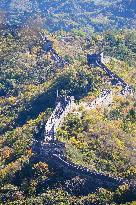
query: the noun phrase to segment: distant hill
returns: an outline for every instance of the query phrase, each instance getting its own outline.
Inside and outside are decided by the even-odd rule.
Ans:
[[[68,30],[75,28],[75,29],[82,28],[88,30],[102,31],[113,28],[125,28],[123,27],[132,28],[136,27],[136,17],[135,13],[136,11],[136,7],[135,0],[116,0],[112,1],[106,0],[101,1],[99,0],[59,0],[53,1],[43,0],[37,1],[39,0],[0,0],[0,8],[2,15],[5,11],[5,17],[4,21],[5,21],[11,24],[21,24],[30,21],[30,16],[32,21],[37,18],[40,18],[43,25],[50,31],[56,31],[61,29]]]

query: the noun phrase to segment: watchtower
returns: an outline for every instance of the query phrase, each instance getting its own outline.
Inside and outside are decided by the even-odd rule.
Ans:
[[[97,67],[99,63],[102,63],[103,61],[103,52],[100,53],[96,54],[98,53],[91,54],[87,54],[87,61],[89,66]]]

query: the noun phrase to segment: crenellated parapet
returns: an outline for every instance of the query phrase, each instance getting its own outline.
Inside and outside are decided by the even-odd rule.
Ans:
[[[133,91],[132,87],[128,84],[120,77],[116,74],[114,73],[104,64],[103,59],[103,53],[96,54],[96,53],[94,54],[88,54],[87,57],[88,64],[89,66],[98,67],[102,68],[102,69],[110,79],[112,84],[113,85],[117,85],[122,86],[122,90],[121,93],[122,95],[131,94],[133,93]]]
[[[51,53],[51,59],[55,62],[56,62],[58,67],[63,68],[66,63],[62,58],[56,51],[53,47],[53,42],[48,39],[41,33],[40,32],[40,36],[42,44],[42,52],[46,54],[49,52]]]
[[[75,106],[74,99],[74,97],[66,96],[57,96],[56,106],[53,112],[47,122],[45,126],[45,140],[41,143],[40,154],[41,158],[43,161],[47,161],[54,166],[63,169],[63,172],[66,173],[70,174],[75,173],[75,174],[80,176],[84,176],[91,179],[93,182],[93,180],[97,181],[102,185],[112,189],[126,182],[126,180],[120,178],[116,178],[108,174],[97,172],[93,170],[89,170],[89,169],[80,165],[75,164],[68,160],[65,154],[65,144],[57,141],[56,138],[57,129],[63,125],[64,121],[64,120],[68,113],[72,111],[72,110]],[[103,90],[101,94],[93,101],[92,102],[87,104],[90,110],[99,106],[109,105],[112,101],[112,91],[110,90]]]
[[[108,90],[103,90],[100,95],[91,102],[87,103],[82,103],[82,106],[83,104],[86,108],[93,109],[94,109],[98,107],[105,107],[111,104],[113,100],[113,96],[112,91],[107,89]]]
[[[67,174],[71,174],[73,173],[77,175],[89,178],[91,181],[95,180],[99,184],[104,187],[108,187],[109,189],[113,189],[124,183],[128,183],[128,181],[124,179],[117,177],[112,176],[109,174],[107,174],[91,170],[83,166],[75,164],[68,159],[65,153],[65,144],[61,142],[58,142],[56,138],[57,129],[63,125],[65,118],[76,106],[75,107],[74,97],[72,96],[59,96],[57,92],[56,108],[55,106],[55,108],[48,120],[45,126],[44,135],[44,140],[40,143],[38,149],[36,145],[36,150],[39,155],[41,161],[47,162],[53,167],[61,168],[60,169]],[[122,94],[125,94],[127,92],[130,94],[132,90],[130,86],[126,83],[118,76],[109,70],[103,63],[103,55],[102,53],[100,54],[95,54],[89,55],[87,56],[88,62],[89,65],[93,65],[94,67],[98,66],[102,68],[104,70],[111,80],[113,84],[122,86]],[[99,107],[103,107],[107,106],[111,104],[113,99],[113,94],[111,90],[106,89],[101,92],[101,93],[96,99],[89,103],[81,103],[80,105],[84,104],[86,108],[93,109]]]
[[[99,172],[93,170],[89,170],[89,169],[83,166],[75,164],[68,160],[65,155],[57,154],[53,154],[51,158],[54,162],[58,164],[63,170],[67,172],[71,172],[75,173],[80,176],[83,176],[88,178],[92,178],[92,180],[100,180],[102,184],[106,183],[109,188],[111,188],[116,187],[124,183],[127,183],[128,181],[122,178],[117,177],[117,178],[112,176],[112,175]]]
[[[71,96],[59,96],[59,101],[58,99],[57,104],[55,108],[55,109],[48,120],[45,126],[45,141],[52,141],[56,140],[56,136],[57,130],[62,124],[63,123],[65,118],[69,112],[73,109],[74,105],[74,98],[73,96],[69,97]]]
[[[88,169],[88,168],[81,165],[76,164],[70,161],[67,157],[65,151],[65,144],[61,142],[57,141],[51,142],[53,141],[46,143],[43,141],[40,146],[40,151],[37,157],[40,161],[48,163],[54,170],[61,170],[62,173],[67,176],[81,176],[86,178],[92,182],[97,182],[100,186],[109,188],[110,190],[114,189],[123,184],[127,183],[129,184],[127,180],[124,179],[119,177],[115,177],[110,174],[106,174],[101,172],[96,172],[98,171]]]

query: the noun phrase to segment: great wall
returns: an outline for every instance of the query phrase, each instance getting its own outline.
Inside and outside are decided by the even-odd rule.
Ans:
[[[111,176],[111,175],[94,171],[80,165],[75,164],[70,161],[67,157],[65,153],[65,144],[57,140],[56,136],[57,130],[63,123],[67,114],[71,112],[77,106],[74,102],[74,96],[60,96],[57,94],[56,106],[53,112],[49,118],[45,126],[44,133],[44,139],[34,146],[34,150],[37,154],[38,159],[44,162],[47,162],[51,167],[63,170],[63,174],[64,173],[72,175],[73,174],[86,177],[92,181],[96,181],[103,187],[107,187],[113,189],[124,183],[128,183],[129,182],[125,179],[120,178]],[[87,56],[88,64],[90,66],[98,66],[104,70],[110,79],[112,84],[122,86],[121,95],[132,94],[132,88],[119,77],[108,69],[103,63],[101,54],[93,54]],[[111,105],[113,97],[111,90],[103,90],[101,94],[94,100],[92,102],[83,104],[86,108],[93,109],[100,106],[101,107]],[[51,53],[52,51],[51,47],[50,49]]]

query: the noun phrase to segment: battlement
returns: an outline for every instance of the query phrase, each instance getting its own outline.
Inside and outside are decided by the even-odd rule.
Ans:
[[[97,67],[98,65],[98,63],[103,63],[103,53],[98,53],[100,54],[93,53],[95,54],[87,54],[87,61],[89,66]]]
[[[101,94],[94,100],[90,103],[88,103],[88,106],[91,108],[96,108],[98,106],[99,107],[103,107],[107,106],[112,103],[113,98],[112,91],[110,90],[103,90]]]
[[[64,172],[68,173],[68,172],[72,173],[72,172],[89,178],[92,180],[100,181],[100,182],[103,186],[107,185],[106,186],[112,189],[118,186],[123,183],[127,183],[127,181],[123,179],[119,178],[116,178],[108,174],[97,172],[89,169],[80,165],[75,164],[71,162],[67,158],[65,154],[65,144],[57,141],[56,138],[57,129],[64,123],[65,118],[67,114],[71,112],[75,106],[74,100],[74,96],[64,96],[58,95],[58,91],[57,93],[56,106],[53,112],[47,122],[45,126],[44,137],[44,141],[37,145],[35,147],[36,152],[40,154],[39,155],[43,161],[45,161],[49,163],[53,166],[60,167]],[[113,81],[117,84],[122,86],[124,92],[130,92],[130,86],[126,83],[119,77],[108,69],[102,62],[103,62],[103,54],[101,53],[99,54],[89,54],[87,55],[88,65],[94,66],[94,67],[98,66],[102,68],[110,78],[112,82]],[[102,92],[96,99],[89,103],[83,103],[84,105],[90,109],[107,106],[112,103],[113,96],[112,95],[112,91],[107,89],[106,89],[102,91]]]
[[[56,140],[56,136],[57,130],[62,124],[63,123],[66,116],[71,110],[73,108],[74,104],[74,97],[72,96],[58,96],[57,98],[56,105],[55,109],[48,120],[45,126],[45,141],[54,141]]]
[[[117,85],[122,86],[123,89],[122,89],[121,93],[122,95],[131,94],[133,93],[132,88],[120,77],[116,74],[112,72],[109,68],[107,68],[103,61],[103,53],[98,53],[100,54],[93,53],[95,54],[88,54],[87,57],[87,61],[89,66],[98,67],[102,68],[103,71],[105,71],[106,75],[110,78],[112,86],[113,85]]]
[[[112,103],[113,99],[113,95],[111,90],[106,89],[102,91],[101,94],[92,101],[88,103],[84,102],[80,104],[82,105],[86,108],[90,109],[94,109],[98,107],[104,107],[108,106]]]

